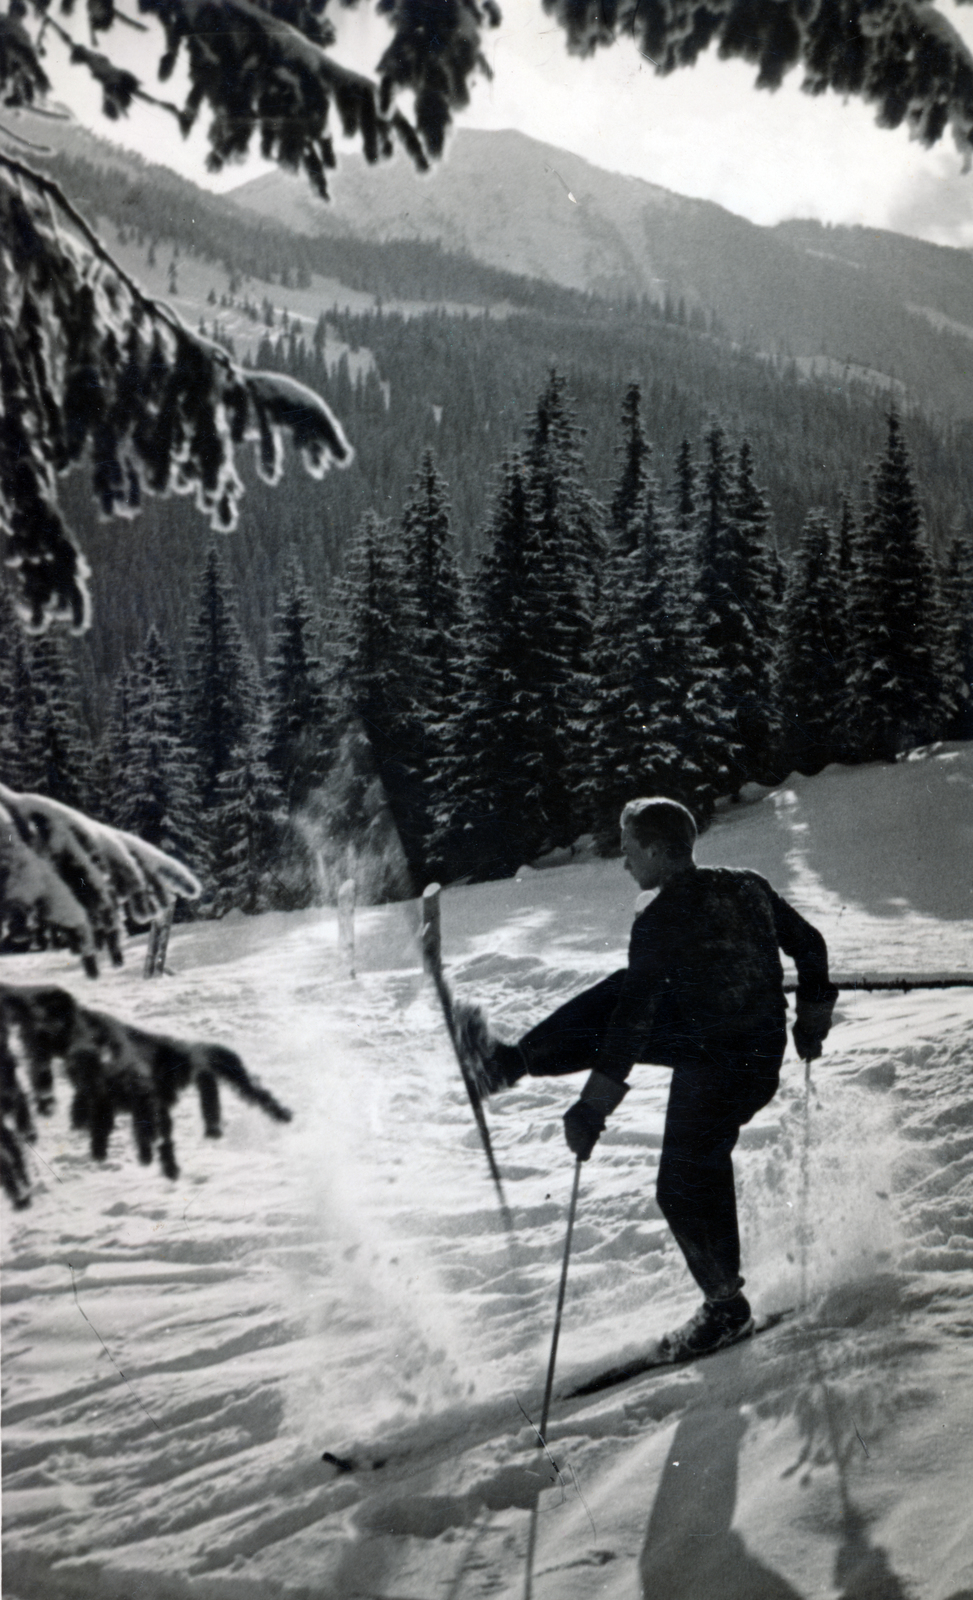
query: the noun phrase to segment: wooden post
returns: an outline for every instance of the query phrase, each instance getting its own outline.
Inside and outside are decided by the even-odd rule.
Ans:
[[[423,960],[426,971],[434,975],[441,972],[441,945],[440,884],[431,882],[423,891],[421,900],[422,912],[422,922],[421,935]]]
[[[171,905],[150,923],[143,975],[148,978],[164,974],[168,944],[174,916],[174,904]]]
[[[348,878],[341,885],[338,892],[338,934],[339,950],[347,966],[350,977],[355,978],[355,950],[354,917],[356,897],[356,884],[354,878]]]
[[[159,934],[158,921],[154,918],[149,926],[146,954],[143,971],[143,975],[147,980],[155,975],[155,960]]]
[[[156,970],[158,975],[164,975],[169,941],[173,924],[174,912],[174,902],[168,908],[160,920],[156,958]]]

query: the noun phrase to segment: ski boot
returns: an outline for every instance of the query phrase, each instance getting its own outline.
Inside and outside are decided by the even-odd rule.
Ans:
[[[659,1360],[676,1363],[712,1353],[749,1337],[754,1332],[754,1321],[749,1303],[743,1294],[739,1291],[731,1297],[722,1300],[706,1299],[688,1323],[662,1337],[659,1347]]]
[[[526,1072],[527,1065],[519,1046],[503,1043],[494,1037],[484,1014],[479,1007],[463,1002],[454,1002],[454,1015],[457,1049],[463,1063],[468,1079],[480,1101],[501,1089],[515,1084]]]

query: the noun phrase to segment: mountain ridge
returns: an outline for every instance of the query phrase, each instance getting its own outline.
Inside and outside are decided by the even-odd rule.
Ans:
[[[296,254],[316,252],[311,270],[351,289],[353,299],[369,289],[384,302],[414,301],[539,304],[536,294],[580,293],[626,309],[648,300],[678,319],[753,354],[794,361],[797,374],[842,386],[854,381],[951,420],[973,418],[973,252],[887,231],[793,219],[764,228],[707,200],[685,197],[640,178],[606,172],[583,158],[513,131],[457,130],[433,173],[419,176],[403,157],[369,168],[360,156],[344,156],[332,180],[333,200],[325,204],[297,177],[279,170],[217,195],[98,137],[70,118],[58,123],[21,112],[13,122],[58,153],[128,173],[129,189],[158,189],[152,231],[213,252],[195,228],[176,227],[176,210],[247,226],[262,258],[286,257],[289,238]],[[457,295],[463,261],[480,271]],[[372,267],[352,255],[364,245],[379,252]],[[255,257],[243,270],[274,277]],[[335,260],[324,264],[319,252],[332,240]],[[407,267],[403,242],[422,255]],[[442,273],[429,251],[444,251]]]
[[[414,238],[472,256],[488,266],[614,300],[632,297],[671,304],[714,323],[734,342],[775,355],[826,359],[901,381],[912,399],[955,416],[973,415],[973,252],[879,230],[826,225],[800,218],[764,228],[707,200],[687,198],[632,176],[608,173],[580,157],[510,130],[497,133],[460,129],[434,175],[421,177],[400,160],[370,169],[360,157],[346,157],[334,178],[330,203],[319,201],[302,181],[282,172],[256,178],[227,193],[227,200],[304,234],[385,242]]]

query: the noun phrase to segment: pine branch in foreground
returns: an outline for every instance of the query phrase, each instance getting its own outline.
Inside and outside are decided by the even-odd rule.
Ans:
[[[973,61],[961,37],[936,7],[921,0],[875,0],[871,3],[803,5],[800,0],[704,0],[690,7],[681,0],[659,0],[647,6],[640,0],[543,0],[544,9],[564,27],[572,51],[583,56],[628,35],[661,75],[692,64],[714,44],[720,59],[739,58],[758,67],[757,88],[776,89],[793,67],[804,67],[803,89],[814,96],[832,90],[846,97],[855,95],[876,107],[876,121],[884,128],[906,124],[912,137],[932,146],[949,127],[959,150],[967,153],[973,144]]]
[[[62,618],[80,632],[89,623],[88,568],[60,513],[57,478],[90,451],[93,492],[103,515],[136,516],[145,495],[190,494],[215,531],[234,528],[243,487],[235,462],[236,445],[253,442],[260,476],[275,485],[283,470],[283,431],[287,432],[312,477],[351,461],[352,451],[335,416],[319,396],[287,375],[239,368],[221,347],[186,329],[172,309],[149,298],[119,266],[55,183],[8,155],[0,153],[0,451],[0,525],[7,537],[7,562],[13,570],[22,614],[33,629]]]
[[[290,1121],[292,1113],[249,1075],[236,1053],[219,1044],[189,1043],[144,1032],[107,1015],[80,1006],[68,992],[58,988],[0,985],[0,1184],[18,1210],[30,1204],[30,1179],[25,1158],[27,1146],[36,1138],[35,1114],[48,1115],[54,1106],[54,1065],[57,1061],[74,1092],[71,1113],[73,1127],[87,1131],[92,1159],[104,1161],[117,1115],[129,1114],[139,1161],[148,1166],[157,1154],[163,1173],[172,1180],[178,1176],[171,1111],[182,1092],[192,1085],[198,1094],[206,1137],[215,1138],[222,1134],[220,1083],[227,1083],[244,1099],[278,1122]],[[29,1091],[21,1081],[22,1073],[27,1075]]]
[[[17,794],[0,783],[0,934],[7,936],[13,929],[33,939],[60,941],[81,956],[86,974],[97,977],[97,953],[107,950],[114,965],[122,965],[121,942],[124,917],[143,925],[171,907],[177,897],[196,899],[202,890],[196,878],[179,862],[135,836],[97,822],[75,810],[42,796]]]

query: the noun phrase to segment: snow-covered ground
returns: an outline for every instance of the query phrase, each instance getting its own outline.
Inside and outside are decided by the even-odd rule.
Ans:
[[[747,1346],[583,1400],[554,1402],[548,1439],[558,1475],[535,1445],[572,1173],[559,1122],[578,1080],[533,1081],[492,1102],[489,1117],[517,1228],[508,1241],[414,938],[415,906],[358,912],[356,978],[343,971],[330,910],[177,928],[170,953],[176,976],[145,983],[134,944],[127,967],[90,985],[61,954],[4,961],[9,981],[60,981],[98,1007],[182,1036],[225,1040],[298,1115],[284,1129],[228,1100],[222,1143],[204,1142],[197,1110],[185,1103],[177,1119],[178,1182],[141,1168],[120,1128],[104,1168],[93,1168],[61,1105],[37,1144],[34,1207],[3,1218],[5,1600],[463,1600],[521,1595],[531,1502],[542,1484],[534,1588],[536,1600],[834,1600],[971,1600],[973,1589],[973,989],[844,995],[805,1110],[803,1065],[790,1053],[779,1098],[743,1133],[736,1160],[748,1290],[758,1309],[799,1306],[798,1316]],[[973,970],[973,746],[939,746],[893,768],[832,769],[721,813],[699,850],[702,861],[756,866],[824,931],[838,977]],[[584,1171],[557,1373],[561,1389],[649,1340],[691,1310],[697,1297],[652,1198],[668,1075],[645,1066]],[[623,960],[634,890],[618,862],[580,862],[443,895],[443,950],[457,991],[480,1000],[511,1034]],[[354,1473],[321,1461],[322,1451],[355,1459]]]

